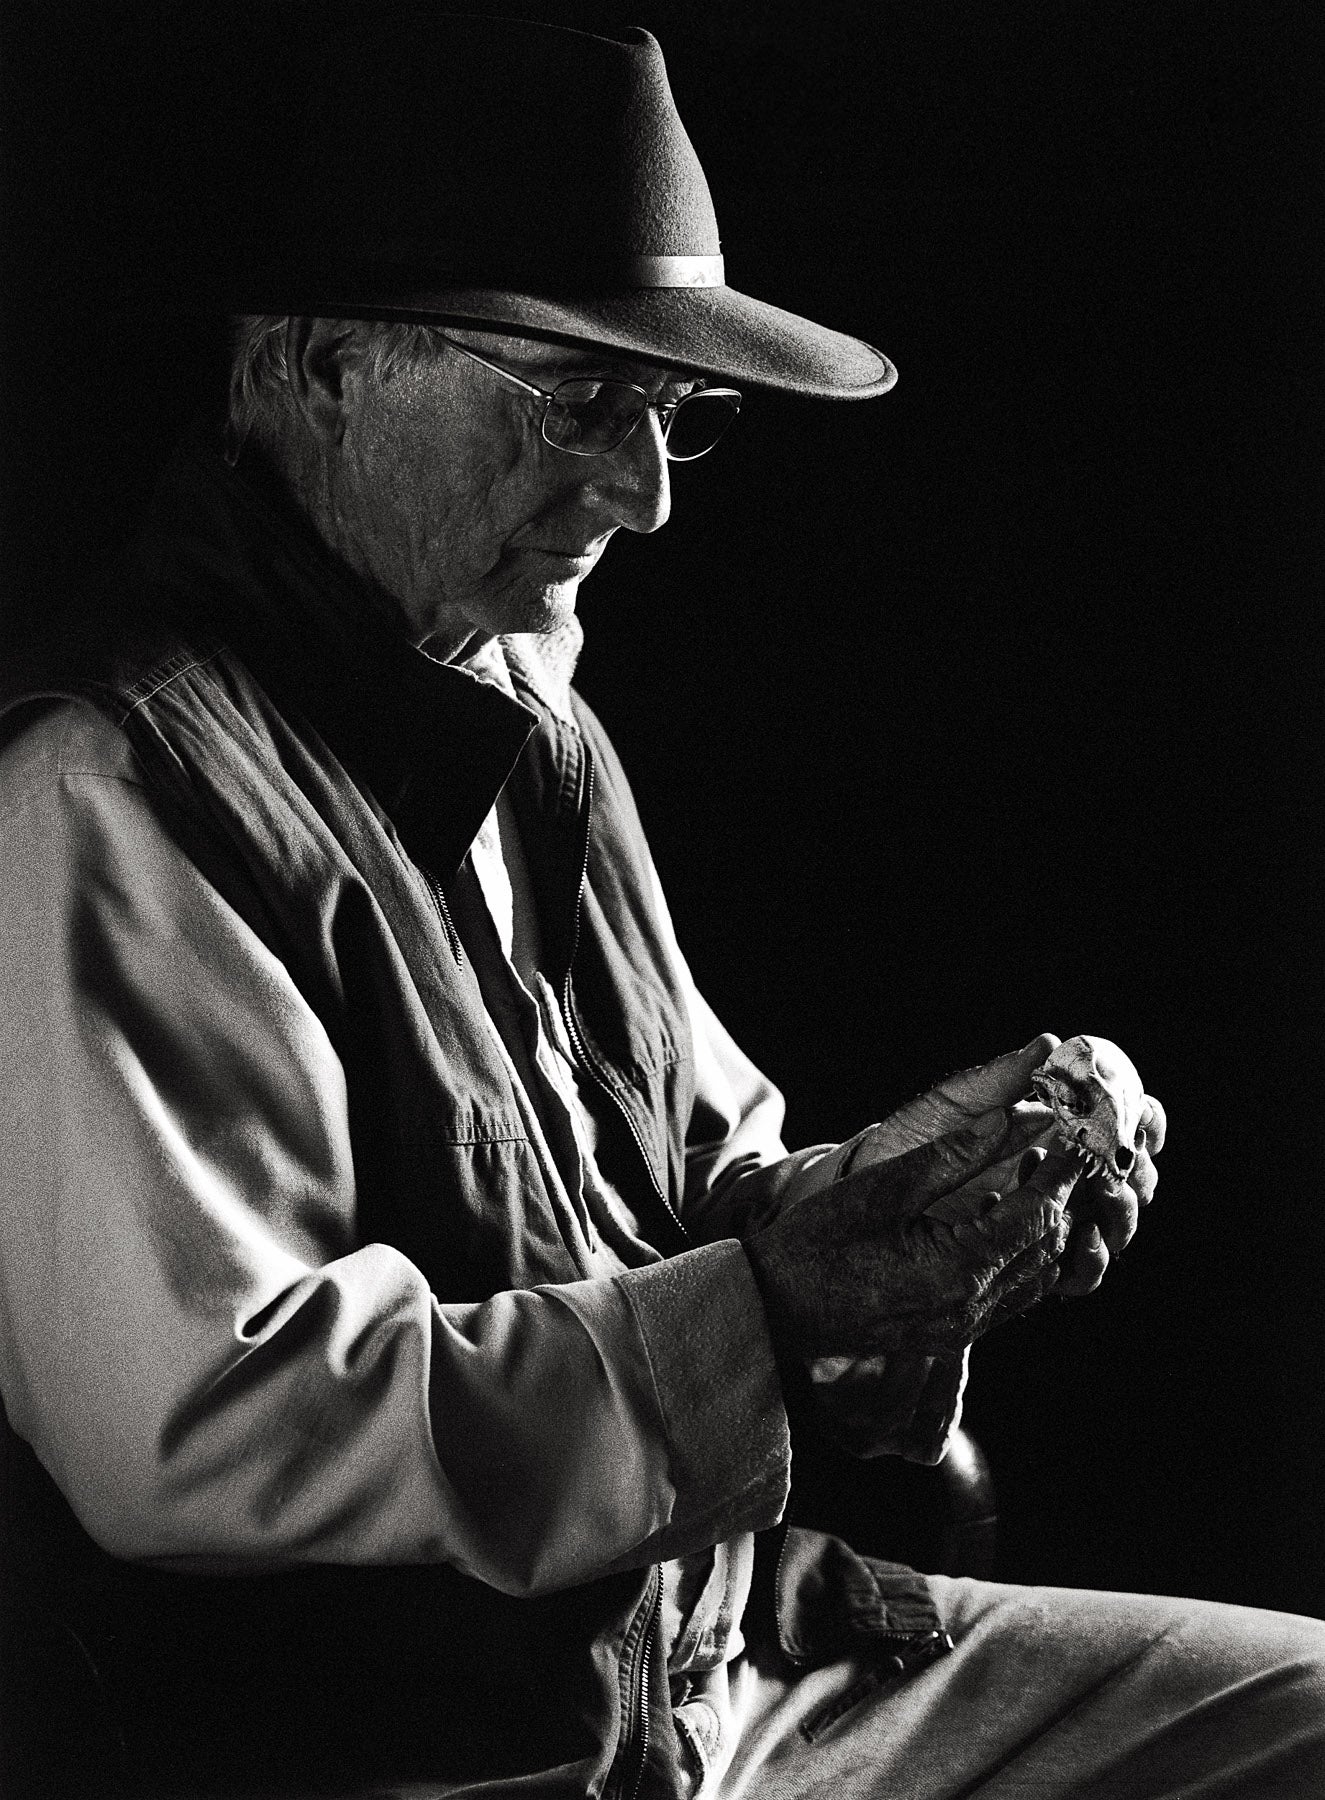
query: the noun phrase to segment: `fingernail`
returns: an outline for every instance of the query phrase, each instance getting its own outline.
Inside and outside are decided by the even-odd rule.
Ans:
[[[1034,1037],[1025,1044],[1017,1053],[1019,1056],[1027,1054],[1031,1048],[1038,1044],[1043,1034],[1037,1033]]]

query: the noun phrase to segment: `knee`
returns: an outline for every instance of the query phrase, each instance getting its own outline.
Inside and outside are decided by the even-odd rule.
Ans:
[[[1245,1655],[1252,1666],[1295,1669],[1318,1680],[1325,1679],[1325,1621],[1303,1615],[1246,1608],[1234,1608],[1231,1629],[1245,1646]]]
[[[1230,1606],[1203,1606],[1188,1618],[1181,1634],[1183,1651],[1203,1663],[1213,1685],[1228,1692],[1274,1700],[1274,1705],[1296,1711],[1325,1735],[1325,1621],[1301,1615]]]

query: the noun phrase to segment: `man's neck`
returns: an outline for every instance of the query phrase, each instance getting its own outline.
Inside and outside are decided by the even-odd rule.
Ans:
[[[292,458],[268,451],[249,440],[234,466],[240,477],[305,538],[311,538],[340,575],[354,583],[379,623],[402,635],[433,660],[444,663],[464,662],[488,640],[467,625],[452,638],[417,633],[402,603],[348,559],[333,527],[334,509],[314,469],[295,469]]]

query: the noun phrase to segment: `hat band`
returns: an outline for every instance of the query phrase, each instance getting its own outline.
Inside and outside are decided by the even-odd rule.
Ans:
[[[680,256],[638,256],[631,258],[626,268],[626,276],[631,285],[643,288],[711,288],[725,285],[724,261],[721,255],[711,256],[684,255]]]

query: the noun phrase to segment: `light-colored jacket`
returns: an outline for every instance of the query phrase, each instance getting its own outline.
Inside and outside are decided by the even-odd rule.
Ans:
[[[171,630],[89,698],[37,698],[12,716],[0,774],[4,956],[0,1382],[12,1426],[34,1449],[92,1541],[123,1566],[170,1572],[150,1590],[163,1648],[151,1679],[175,1657],[220,1655],[237,1592],[301,1628],[298,1694],[312,1679],[318,1621],[334,1615],[357,1645],[312,1711],[345,1754],[332,1717],[381,1639],[384,1589],[356,1587],[356,1612],[327,1571],[428,1571],[430,1638],[387,1633],[436,1701],[418,1766],[446,1779],[505,1776],[569,1794],[646,1773],[661,1793],[672,1783],[668,1754],[644,1722],[666,1711],[666,1668],[648,1664],[661,1604],[655,1565],[735,1542],[715,1620],[729,1633],[750,1584],[749,1534],[777,1523],[787,1494],[790,1443],[773,1351],[738,1232],[837,1165],[827,1149],[784,1156],[780,1102],[696,995],[665,917],[628,789],[601,729],[578,700],[549,704],[530,666],[511,700],[393,640],[357,641],[356,598],[243,485],[198,453],[177,472],[171,524],[155,541],[154,585],[225,632]],[[534,1141],[492,1037],[446,901],[469,841],[509,776],[549,908],[544,926],[567,1029],[621,1121],[623,1182],[645,1227],[638,1256],[602,1264]],[[474,1697],[523,1683],[531,1722],[495,1743]],[[881,1630],[927,1632],[905,1581]],[[142,1669],[120,1672],[132,1706]]]

